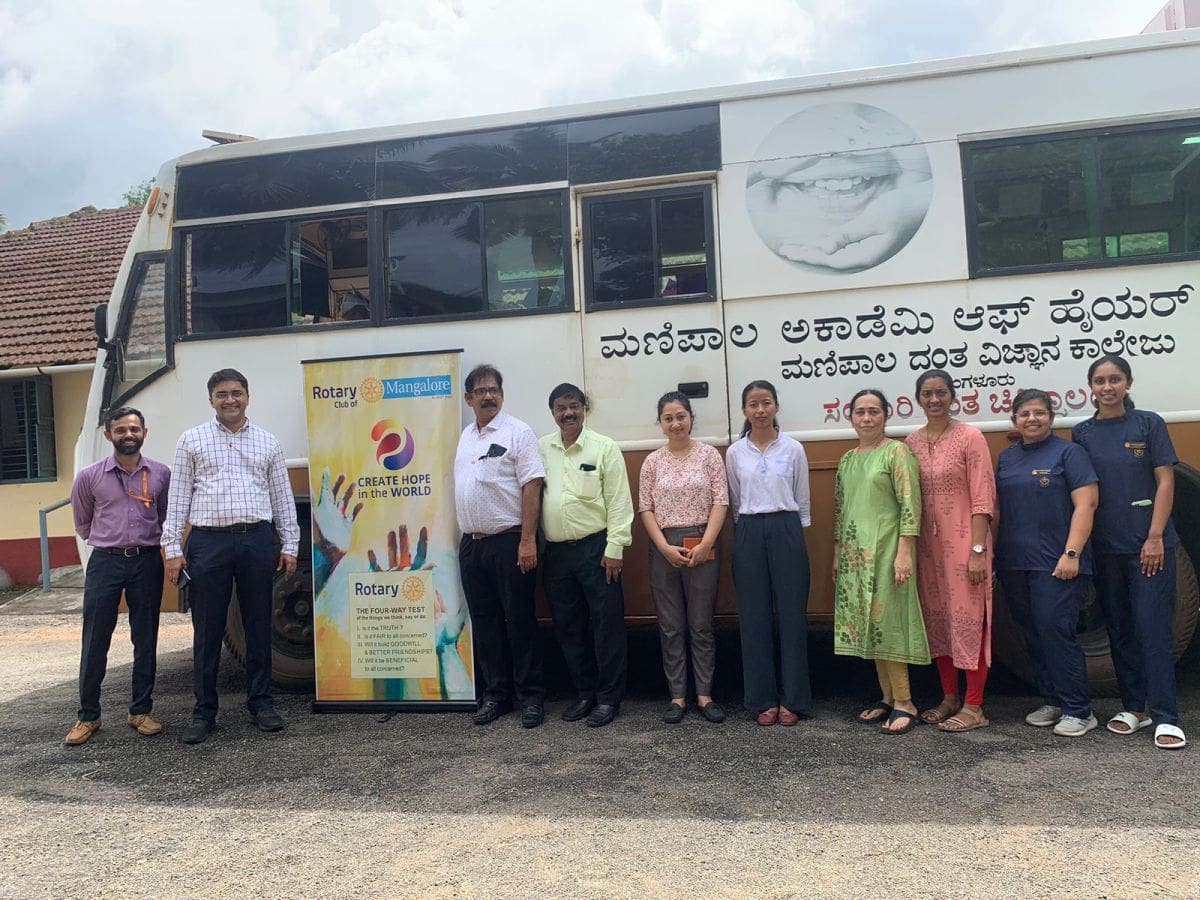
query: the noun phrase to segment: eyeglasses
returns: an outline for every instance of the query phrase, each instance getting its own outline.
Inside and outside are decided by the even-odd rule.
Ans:
[[[245,399],[247,395],[244,391],[237,390],[230,392],[224,392],[226,391],[217,392],[212,395],[214,400],[221,401],[231,399],[239,401]]]
[[[502,390],[499,386],[476,387],[470,391],[471,396],[478,398],[482,398],[491,395],[498,396],[502,396]]]
[[[1049,411],[1043,408],[1034,408],[1036,409],[1022,410],[1016,413],[1016,419],[1020,420],[1049,418],[1051,414]]]

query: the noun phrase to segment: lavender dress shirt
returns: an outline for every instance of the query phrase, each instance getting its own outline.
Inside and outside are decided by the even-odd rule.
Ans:
[[[167,466],[143,456],[136,470],[131,474],[121,469],[114,455],[83,468],[74,479],[71,499],[76,531],[91,547],[106,548],[153,547],[159,545],[167,507],[168,493],[171,475]]]

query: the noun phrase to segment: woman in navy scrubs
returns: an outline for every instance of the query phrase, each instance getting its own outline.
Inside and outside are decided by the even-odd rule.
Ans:
[[[1104,612],[1124,710],[1109,719],[1107,729],[1118,734],[1131,734],[1155,724],[1155,745],[1163,749],[1181,749],[1187,742],[1178,723],[1172,635],[1176,587],[1175,552],[1180,540],[1171,520],[1174,491],[1174,468],[1177,458],[1163,419],[1155,413],[1136,409],[1127,392],[1134,381],[1129,363],[1119,355],[1106,355],[1093,362],[1087,373],[1097,410],[1094,417],[1075,426],[1072,438],[1086,449],[1100,478],[1100,499],[1093,535],[1096,594]]]
[[[1025,388],[1014,399],[1012,418],[1021,436],[1021,443],[1004,450],[999,457],[996,477],[1000,511],[995,565],[1012,617],[1021,628],[1036,669],[1038,686],[1045,703],[1025,717],[1028,725],[1053,728],[1057,736],[1080,737],[1098,726],[1092,713],[1085,658],[1076,634],[1079,613],[1087,591],[1092,565],[1088,542],[1098,501],[1097,476],[1084,449],[1052,434],[1054,414],[1047,392]]]

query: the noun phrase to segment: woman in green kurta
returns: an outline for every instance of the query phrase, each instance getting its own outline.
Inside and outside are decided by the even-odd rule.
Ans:
[[[884,734],[902,734],[915,726],[917,710],[912,701],[907,669],[908,663],[929,664],[930,656],[914,574],[915,542],[919,532],[921,504],[918,465],[906,444],[884,437],[884,428],[892,408],[880,390],[861,390],[851,401],[851,421],[859,438],[859,446],[847,452],[839,463],[835,491],[836,505],[834,531],[835,627],[835,653],[875,660],[883,698],[858,714],[862,723],[880,723]]]

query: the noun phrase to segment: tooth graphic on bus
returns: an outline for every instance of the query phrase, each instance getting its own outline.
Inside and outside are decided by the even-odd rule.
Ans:
[[[814,105],[783,120],[770,131],[757,150],[746,180],[746,203],[751,222],[765,245],[781,259],[805,269],[830,273],[852,273],[869,269],[891,258],[908,244],[925,219],[932,195],[932,173],[928,154],[911,128],[891,114],[873,105],[841,102]]]

